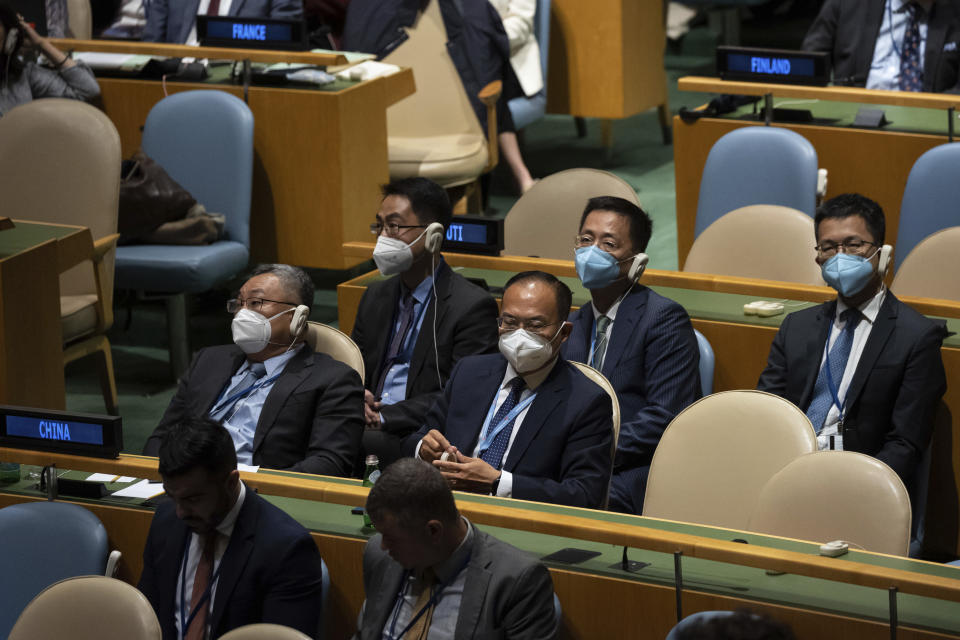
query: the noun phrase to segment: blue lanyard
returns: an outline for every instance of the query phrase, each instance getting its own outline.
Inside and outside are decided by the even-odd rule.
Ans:
[[[231,406],[244,397],[256,390],[270,384],[278,378],[282,373],[282,371],[267,379],[256,382],[248,387],[235,393],[225,400],[217,404],[210,412],[210,414],[215,414],[227,407]],[[221,399],[226,390],[220,396]]]
[[[534,401],[538,393],[534,392],[525,400],[519,403],[490,431],[490,424],[497,408],[496,397],[489,409],[483,425],[483,429],[481,433],[485,435],[477,452],[478,457],[491,446],[497,435]]]
[[[833,321],[831,321],[828,332],[826,347],[826,352],[825,361],[828,387],[831,393],[834,404],[839,411],[838,425],[842,428],[845,412],[846,393],[842,404],[839,398],[839,388],[833,379],[830,364],[830,350],[831,348],[830,341],[832,334]]]
[[[438,584],[427,603],[412,618],[398,635],[394,633],[399,616],[403,601],[403,596],[409,584],[410,571],[406,571],[396,598],[396,603],[391,621],[390,636],[395,640],[401,639],[432,606],[437,606],[442,598],[442,591],[453,582],[466,567],[469,563],[471,556],[469,553],[465,560],[454,574],[450,578],[448,582]]]
[[[218,565],[201,597],[188,617],[186,611],[186,601],[185,597],[186,583],[186,575],[191,536],[188,535],[183,557],[181,575],[180,619],[181,623],[180,636],[181,640],[185,637],[190,625],[199,611],[203,606],[207,606],[207,603],[211,596],[212,588],[218,580],[222,563]],[[204,630],[203,636],[207,635]]]

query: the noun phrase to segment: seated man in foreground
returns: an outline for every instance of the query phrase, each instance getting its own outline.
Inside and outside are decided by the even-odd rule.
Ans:
[[[144,455],[157,455],[166,429],[192,415],[204,415],[223,423],[233,439],[239,463],[324,475],[349,476],[358,457],[363,424],[362,414],[363,386],[356,371],[324,354],[315,353],[305,340],[314,287],[309,277],[300,269],[286,265],[262,265],[256,268],[235,299],[228,301],[227,310],[234,314],[232,329],[234,344],[200,349],[159,424],[145,445]]]
[[[160,505],[152,521],[143,556],[143,570],[138,587],[154,607],[165,640],[216,638],[234,628],[255,623],[276,623],[295,628],[313,637],[318,629],[321,600],[321,558],[309,533],[288,515],[259,496],[240,481],[233,444],[225,428],[208,418],[190,418],[169,427],[159,452],[159,471],[169,500]]]
[[[590,508],[602,507],[611,475],[612,403],[608,394],[560,356],[560,346],[571,332],[567,318],[571,302],[570,289],[551,274],[530,270],[513,276],[505,286],[500,322],[500,354],[468,356],[456,365],[444,392],[428,413],[423,427],[405,441],[405,452],[437,465],[453,489]]]
[[[365,546],[363,573],[366,598],[360,613],[355,640],[426,638],[503,638],[507,640],[550,640],[556,633],[552,580],[545,566],[527,554],[483,532],[459,514],[451,492],[440,473],[423,462],[406,457],[387,468],[371,489],[365,506],[378,532]]]
[[[817,433],[818,448],[854,451],[874,456],[892,468],[910,489],[920,459],[930,443],[936,406],[947,386],[940,350],[945,329],[899,301],[885,286],[882,279],[892,259],[892,247],[884,244],[885,222],[883,211],[876,202],[857,194],[843,194],[825,202],[816,212],[815,227],[818,257],[824,280],[839,293],[837,300],[792,313],[785,318],[773,342],[766,367],[757,388],[786,398],[805,412]]]

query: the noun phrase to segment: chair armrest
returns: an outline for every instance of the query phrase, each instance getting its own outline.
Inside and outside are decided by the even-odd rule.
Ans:
[[[120,235],[116,233],[99,239],[94,242],[92,259],[96,262],[101,262],[108,252],[116,247]]]
[[[491,171],[498,163],[498,135],[496,113],[496,104],[502,93],[502,81],[494,81],[485,86],[478,94],[478,98],[486,106],[487,114],[487,128],[488,162],[484,169],[484,173]]]

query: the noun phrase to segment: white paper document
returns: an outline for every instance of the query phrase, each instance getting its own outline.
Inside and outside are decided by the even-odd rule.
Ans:
[[[236,468],[240,471],[255,473],[259,470],[259,466],[247,465],[242,463],[238,463]]]
[[[162,483],[153,483],[148,480],[141,480],[141,481],[113,493],[112,496],[119,497],[150,498],[162,494],[164,491]]]
[[[95,482],[114,482],[117,477],[113,474],[99,473],[94,473],[86,478],[86,481]]]

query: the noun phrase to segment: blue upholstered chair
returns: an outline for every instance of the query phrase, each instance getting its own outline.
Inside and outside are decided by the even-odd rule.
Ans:
[[[668,634],[665,640],[677,640],[682,636],[683,632],[703,622],[714,619],[728,617],[734,614],[732,611],[703,611],[689,615],[675,625]]]
[[[710,151],[702,173],[695,226],[695,237],[700,235],[708,226],[728,212],[748,205],[763,204],[779,205],[796,209],[811,216],[815,213],[818,165],[816,152],[811,143],[799,134],[783,128],[760,126],[748,126],[734,130],[718,139]]]
[[[704,335],[694,328],[699,350],[699,373],[701,381],[701,390],[704,397],[712,394],[713,380],[715,361],[714,352],[710,343]]]
[[[233,95],[218,90],[198,90],[174,94],[160,101],[151,109],[145,124],[142,140],[142,150],[156,161],[208,211],[226,215],[226,238],[205,246],[137,245],[118,247],[116,259],[116,288],[166,294],[171,363],[175,376],[179,377],[188,367],[190,354],[188,341],[186,295],[209,290],[241,272],[249,262],[249,231],[253,154],[253,114],[245,103]]]
[[[547,86],[550,28],[550,14],[551,0],[537,0],[537,6],[533,28],[540,52],[541,66],[544,82],[544,88],[531,97],[522,96],[514,98],[508,102],[508,107],[517,132],[545,116],[547,97]]]
[[[900,210],[899,225],[895,248],[895,268],[899,269],[902,262],[915,246],[925,238],[942,229],[960,225],[960,209],[957,204],[960,200],[960,141],[941,145],[927,151],[917,159],[912,168],[907,181]]]
[[[86,575],[104,575],[108,562],[108,543],[106,529],[93,513],[77,505],[57,502],[34,502],[13,505],[0,509],[0,576],[4,577],[0,584],[0,638],[6,638],[23,609],[45,588],[63,579]]]

